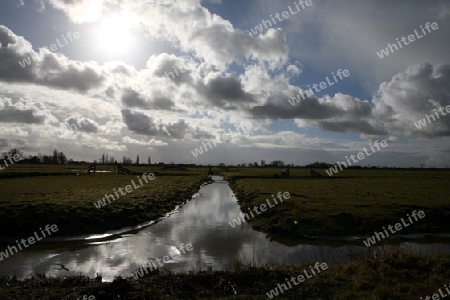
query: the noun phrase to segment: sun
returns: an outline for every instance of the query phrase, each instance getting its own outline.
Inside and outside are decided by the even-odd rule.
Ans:
[[[134,23],[134,19],[130,15],[124,14],[119,15],[115,15],[104,18],[102,18],[97,28],[97,41],[99,50],[103,53],[109,55],[113,55],[113,56],[125,54],[131,50],[132,36],[132,30]]]

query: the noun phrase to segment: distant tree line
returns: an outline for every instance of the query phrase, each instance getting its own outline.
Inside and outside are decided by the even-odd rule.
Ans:
[[[58,150],[54,149],[52,154],[47,155],[39,153],[36,155],[32,155],[24,156],[22,152],[15,148],[1,154],[0,158],[7,159],[9,154],[13,156],[18,153],[21,159],[18,163],[25,164],[40,164],[38,163],[47,164],[81,164],[92,163],[92,162],[80,161],[74,161],[72,158],[68,159],[66,155],[62,152],[58,152]],[[99,160],[93,160],[94,163],[105,165],[112,165],[118,163],[113,156],[109,156],[108,154],[103,154]],[[121,163],[125,165],[129,165],[133,164],[133,160],[124,155]],[[139,165],[140,161],[139,155],[137,155],[135,163],[137,165]],[[149,155],[148,160],[148,164],[151,164],[151,160]]]
[[[24,156],[22,152],[16,148],[14,148],[10,150],[11,151],[1,153],[3,158],[7,157],[9,153],[14,156],[15,154],[19,154],[22,159],[21,159],[20,163],[34,163],[57,164],[66,164],[67,160],[66,156],[63,152],[59,152],[55,149],[52,154],[48,155],[42,155],[40,152],[38,155],[34,156],[32,155]]]

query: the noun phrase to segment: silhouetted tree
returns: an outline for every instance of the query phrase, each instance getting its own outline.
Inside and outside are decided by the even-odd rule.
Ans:
[[[60,164],[65,164],[67,160],[67,159],[64,153],[63,152],[59,152],[61,153],[58,153],[58,160]]]
[[[54,149],[53,153],[53,157],[52,162],[53,164],[57,164],[58,162],[58,153],[56,149]]]
[[[43,162],[44,164],[48,164],[52,163],[52,157],[48,155],[43,155],[42,160],[43,158]]]
[[[132,160],[129,158],[125,156],[123,156],[123,164],[132,164]]]

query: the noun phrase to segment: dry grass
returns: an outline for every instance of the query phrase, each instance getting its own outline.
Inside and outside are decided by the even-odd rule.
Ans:
[[[292,197],[264,213],[256,216],[252,221],[252,226],[257,229],[285,236],[298,237],[305,235],[340,235],[371,234],[385,226],[399,222],[401,218],[415,210],[422,210],[427,214],[425,218],[402,230],[402,234],[414,232],[450,232],[450,224],[447,220],[450,216],[450,187],[447,183],[450,179],[450,171],[356,170],[344,170],[334,177],[313,178],[309,176],[309,169],[291,169],[291,178],[284,179],[272,177],[279,170],[271,169],[247,169],[233,169],[229,172],[221,172],[231,181],[231,185],[240,202],[242,212],[246,212],[247,208],[264,203],[267,198],[271,199],[272,194],[276,195],[280,191],[288,191]],[[295,219],[300,224],[294,225]],[[324,169],[319,172],[325,174]]]
[[[173,273],[156,271],[137,280],[117,278],[111,283],[101,283],[100,281],[79,276],[62,279],[48,278],[37,275],[28,280],[18,281],[14,278],[0,278],[0,298],[5,299],[75,299],[82,295],[93,295],[98,299],[267,299],[266,293],[292,277],[301,274],[310,264],[295,266],[264,267],[240,266],[239,270],[225,271],[203,271],[184,273]],[[369,252],[364,258],[337,265],[329,265],[328,269],[298,285],[292,284],[292,288],[275,299],[333,299],[337,300],[352,299],[417,299],[435,293],[447,283],[450,276],[450,256],[434,256],[412,255],[396,249],[389,249],[375,256]]]
[[[201,184],[206,180],[206,169],[192,169],[179,176],[179,172],[171,171],[163,172],[142,167],[140,172],[151,171],[160,172],[156,179],[129,193],[104,207],[97,209],[93,203],[103,198],[105,194],[111,194],[120,187],[125,188],[133,179],[138,186],[137,175],[124,175],[102,174],[78,176],[49,176],[8,178],[0,179],[0,184],[2,188],[2,195],[0,202],[0,235],[7,236],[28,236],[40,227],[49,224],[57,224],[59,229],[56,235],[68,235],[88,233],[97,233],[137,224],[163,216],[197,192]]]

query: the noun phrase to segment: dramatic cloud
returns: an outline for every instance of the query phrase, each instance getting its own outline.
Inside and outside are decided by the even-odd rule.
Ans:
[[[75,131],[79,130],[88,133],[96,133],[99,131],[98,124],[90,119],[86,118],[84,118],[72,117],[65,121],[68,126],[68,128],[70,128]]]
[[[444,116],[440,113],[440,119],[420,129],[413,124],[427,115],[435,114],[434,109],[438,111],[440,107],[445,107],[450,104],[450,65],[433,65],[426,63],[408,68],[405,72],[395,75],[390,82],[386,82],[382,83],[376,97],[373,100],[375,107],[374,118],[383,125],[386,130],[393,133],[426,136],[450,136],[450,118]]]
[[[0,80],[11,82],[20,82],[37,84],[64,89],[73,89],[81,92],[85,92],[93,88],[98,88],[105,79],[98,65],[93,62],[87,62],[83,63],[70,60],[64,56],[53,53],[49,50],[41,47],[38,52],[33,51],[31,44],[22,37],[17,36],[5,26],[0,25],[0,39],[2,46],[0,49]]]
[[[14,100],[0,97],[0,123],[11,123],[42,124],[45,120],[45,116],[46,112],[40,105],[36,103],[28,102],[24,99],[20,99]]]
[[[66,13],[71,20],[78,23],[90,22],[99,18],[99,9],[103,1],[103,16],[123,11],[123,7],[127,7],[129,11],[133,13],[137,24],[150,36],[154,38],[163,38],[169,40],[176,40],[184,52],[194,52],[198,57],[202,57],[209,63],[223,68],[227,65],[237,61],[243,62],[247,57],[274,64],[287,60],[288,49],[285,42],[285,36],[282,31],[271,29],[264,34],[254,38],[249,34],[234,28],[231,23],[217,15],[211,14],[206,8],[202,7],[199,0],[179,1],[156,0],[145,3],[128,0],[123,1],[111,0],[82,0],[78,1],[60,0],[51,0],[50,4]]]
[[[159,110],[169,110],[173,108],[175,104],[172,100],[163,97],[154,99],[152,100],[146,99],[141,95],[135,91],[131,89],[126,89],[123,93],[122,97],[122,101],[127,107],[132,108],[150,109]]]
[[[206,98],[214,105],[226,109],[236,109],[235,103],[246,103],[253,102],[252,96],[244,91],[241,83],[238,79],[231,77],[217,77],[208,82],[204,89],[204,94]]]
[[[257,36],[252,36],[248,31],[293,4],[286,0],[236,3],[216,0],[148,0],[46,0],[29,3],[17,0],[14,9],[22,12],[32,6],[50,18],[66,18],[58,30],[44,31],[48,27],[19,26],[14,23],[0,25],[0,142],[1,151],[15,144],[34,152],[57,148],[83,159],[97,158],[104,152],[119,157],[150,150],[157,160],[182,161],[208,163],[222,159],[255,161],[255,156],[262,159],[283,159],[306,163],[311,159],[332,161],[348,151],[380,138],[389,140],[391,146],[379,156],[380,161],[395,164],[400,160],[406,165],[422,160],[436,165],[445,163],[450,132],[450,116],[443,116],[419,129],[414,124],[450,104],[450,71],[449,58],[450,42],[446,39],[450,26],[448,2],[437,0],[431,4],[381,1],[377,2],[349,0],[351,4],[341,5],[331,1],[315,2],[308,9],[270,26]],[[439,22],[439,30],[381,60],[375,52],[428,22]],[[338,69],[348,69],[352,75],[314,94],[300,97],[314,83],[322,82]],[[204,141],[218,138],[228,133],[232,137],[207,155],[194,159],[189,152]],[[41,46],[69,31],[82,33],[81,38],[55,53]],[[236,124],[251,122],[252,127],[249,133],[235,132]],[[104,24],[115,24],[114,30],[100,30]],[[123,47],[123,53],[114,51]]]
[[[133,112],[129,110],[122,110],[123,119],[129,130],[139,134],[150,136],[167,137],[174,139],[183,139],[188,131],[189,125],[185,123],[185,121],[181,119],[176,122],[172,122],[166,123],[160,122],[156,123],[153,118],[148,116],[141,112]]]

